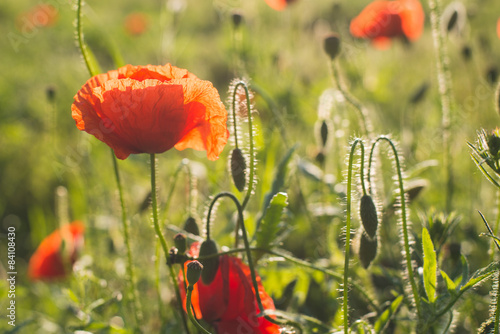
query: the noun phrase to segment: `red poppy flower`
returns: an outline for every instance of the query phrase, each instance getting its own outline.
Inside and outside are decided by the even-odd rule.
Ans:
[[[500,17],[497,22],[497,35],[500,40]]]
[[[128,15],[125,19],[125,21],[124,26],[126,31],[129,35],[136,36],[143,34],[147,29],[148,25],[148,21],[146,16],[142,13],[141,13],[135,12],[137,13],[132,13]]]
[[[200,280],[195,285],[192,294],[192,304],[197,318],[201,318],[212,325],[218,334],[232,334],[236,333],[259,334],[280,334],[280,327],[261,317],[257,317],[259,310],[254,291],[249,267],[238,258],[222,254],[219,258],[219,267],[214,279],[210,284],[206,285]],[[275,309],[272,298],[266,293],[258,276],[257,275],[258,288],[264,309]],[[182,272],[179,275],[179,282],[184,306],[186,297]],[[194,243],[190,250],[190,255],[198,257],[200,243]]]
[[[229,134],[226,127],[227,113],[217,91],[209,81],[201,80],[186,70],[167,64],[163,66],[136,66],[128,65],[90,78],[75,96],[72,108],[72,114],[78,128],[91,134],[111,147],[119,159],[126,159],[130,154],[145,153],[162,153],[174,147],[179,150],[190,148],[197,150],[206,150],[208,159],[216,160],[226,144]]]
[[[418,39],[422,33],[424,21],[424,13],[421,5],[418,0],[407,0],[385,1],[379,0],[371,3],[356,17],[351,22],[350,27],[350,31],[353,36],[372,40],[376,46],[384,48],[390,45],[390,38],[402,37],[412,41]]]
[[[35,6],[28,11],[24,13],[17,18],[17,23],[18,29],[22,32],[28,33],[34,31],[39,27],[46,27],[54,25],[58,19],[58,13],[57,9],[53,6],[48,4],[40,4]]]
[[[295,1],[296,0],[265,0],[268,5],[275,10],[279,11],[283,10],[291,3]]]
[[[80,221],[76,221],[53,232],[42,241],[37,249],[30,259],[28,269],[28,275],[31,280],[53,280],[65,278],[68,274],[69,265],[73,265],[77,258],[79,250],[83,244],[83,238],[84,226]]]

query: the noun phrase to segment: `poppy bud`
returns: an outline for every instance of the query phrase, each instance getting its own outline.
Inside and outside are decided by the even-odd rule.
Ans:
[[[234,11],[231,16],[234,28],[237,29],[241,24],[243,20],[243,16],[240,12]]]
[[[340,38],[337,34],[333,33],[332,33],[324,39],[324,50],[327,54],[332,60],[336,58],[340,51]]]
[[[465,61],[469,61],[471,59],[472,55],[472,50],[470,46],[468,45],[464,45],[461,50],[461,54],[463,58]]]
[[[376,208],[374,203],[372,197],[368,195],[363,195],[360,202],[360,213],[361,219],[364,229],[370,238],[375,238],[378,225],[378,221]]]
[[[416,104],[423,100],[424,99],[429,88],[429,84],[428,82],[424,82],[421,86],[416,89],[410,98],[409,101],[411,104]]]
[[[320,140],[320,144],[323,148],[326,147],[327,142],[328,140],[329,130],[329,126],[326,120],[322,120],[320,125],[315,127],[318,133],[318,139]]]
[[[486,78],[489,83],[493,85],[493,84],[497,83],[498,77],[499,75],[498,70],[496,66],[492,65],[487,70],[486,74]]]
[[[46,88],[46,92],[47,100],[50,102],[54,102],[55,98],[56,91],[54,86],[51,85]]]
[[[196,235],[200,235],[200,233],[199,228],[195,219],[191,216],[190,216],[186,219],[183,229],[187,232]]]
[[[204,269],[202,273],[202,279],[203,283],[207,285],[211,283],[215,277],[218,269],[219,264],[219,260],[218,256],[206,259],[200,259],[200,261],[203,265]],[[219,253],[218,252],[217,244],[212,239],[207,239],[201,244],[199,252],[199,258]]]
[[[315,158],[316,162],[317,162],[321,165],[323,165],[325,161],[325,155],[323,151],[319,151],[316,156]]]
[[[199,262],[195,260],[187,264],[187,268],[186,277],[188,282],[190,286],[192,286],[197,283],[201,275],[202,275],[204,266]]]
[[[171,247],[169,251],[169,257],[167,259],[167,263],[168,265],[172,265],[177,263],[177,255],[178,251],[177,248],[173,247]]]
[[[237,189],[241,192],[244,190],[246,182],[246,162],[241,150],[239,148],[235,148],[232,152],[230,161],[231,173],[234,183]]]
[[[378,242],[376,237],[372,239],[366,234],[368,233],[363,232],[360,239],[359,248],[359,258],[362,265],[365,269],[368,268],[371,263],[375,258],[377,253]]]
[[[447,24],[446,25],[447,31],[450,32],[455,26],[457,22],[458,16],[458,12],[455,10],[453,10],[451,14],[448,18]]]
[[[187,248],[187,240],[185,235],[181,233],[179,233],[174,236],[174,242],[175,246],[177,249],[179,254],[185,254],[185,252]]]

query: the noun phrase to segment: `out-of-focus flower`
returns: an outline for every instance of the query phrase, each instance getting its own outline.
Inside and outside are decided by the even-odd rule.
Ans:
[[[265,0],[268,5],[275,10],[279,11],[283,10],[291,3],[295,1],[296,0]]]
[[[149,24],[148,25],[148,20],[145,14],[137,12],[136,12],[129,14],[125,19],[124,26],[126,32],[130,35],[134,36],[138,36],[144,33],[147,29]]]
[[[42,241],[35,252],[30,259],[28,269],[28,275],[31,280],[44,280],[48,281],[62,279],[68,276],[71,267],[77,259],[79,251],[83,244],[84,225],[80,221],[76,221],[53,232]]]
[[[497,21],[497,35],[500,40],[500,17]]]
[[[418,0],[407,0],[385,1],[379,0],[371,3],[356,17],[351,22],[350,27],[350,31],[353,36],[372,40],[377,48],[387,48],[390,44],[390,39],[395,38],[401,38],[411,41],[418,39],[422,33],[425,16],[421,5]]]
[[[217,91],[209,81],[201,80],[186,70],[167,64],[163,66],[136,66],[128,65],[90,78],[76,94],[72,108],[72,114],[78,129],[88,132],[111,147],[118,159],[126,159],[130,154],[145,153],[162,153],[174,147],[179,150],[190,148],[207,152],[208,159],[216,160],[226,144],[229,134],[226,126],[227,112]]]
[[[192,295],[192,305],[197,318],[201,318],[212,325],[218,334],[246,333],[251,334],[280,334],[280,327],[261,317],[257,317],[259,310],[253,286],[249,267],[236,257],[221,254],[219,258],[219,267],[213,280],[206,286],[201,279],[195,286]],[[257,276],[258,288],[264,309],[269,310],[275,310],[273,299],[265,291],[262,285],[260,277]],[[186,296],[182,271],[179,275],[179,283],[184,305]],[[193,243],[188,254],[198,257],[200,243]]]
[[[52,26],[57,22],[58,18],[58,10],[53,6],[49,4],[40,4],[33,7],[28,11],[20,15],[17,19],[17,26],[20,31],[28,33],[40,28]]]

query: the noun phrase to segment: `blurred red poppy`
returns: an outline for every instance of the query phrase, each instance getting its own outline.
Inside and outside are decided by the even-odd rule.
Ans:
[[[28,11],[20,15],[17,19],[17,26],[20,31],[28,33],[33,31],[40,27],[46,27],[54,25],[58,19],[58,13],[57,9],[53,6],[48,4],[40,4],[33,7]]]
[[[249,267],[236,257],[223,255],[219,257],[219,267],[214,279],[210,284],[206,285],[200,280],[195,285],[192,294],[192,303],[196,317],[201,318],[212,325],[218,334],[232,334],[236,333],[259,334],[280,334],[280,327],[261,317],[257,317],[259,310],[255,295]],[[257,276],[258,287],[263,306],[267,310],[275,310],[273,299],[264,290],[259,276]],[[186,296],[182,271],[179,275],[179,283],[184,306]],[[191,256],[198,257],[200,243],[193,243],[189,252]]]
[[[147,29],[148,27],[148,22],[147,17],[142,13],[136,12],[130,14],[125,18],[125,22],[124,24],[125,30],[129,35],[136,36],[143,34]]]
[[[162,153],[174,147],[179,150],[188,148],[207,151],[208,160],[216,160],[226,144],[229,134],[226,126],[227,112],[217,91],[209,81],[201,80],[186,70],[167,64],[163,66],[136,66],[128,65],[90,78],[76,94],[72,108],[72,114],[78,129],[88,132],[111,147],[118,159],[126,159],[130,154],[145,153]]]
[[[83,238],[84,226],[80,221],[76,221],[53,232],[42,241],[35,252],[30,259],[28,269],[28,275],[31,280],[54,280],[66,278],[69,273],[69,269],[77,259],[78,253],[83,244]]]
[[[500,40],[500,17],[497,22],[497,35]]]
[[[422,33],[425,16],[421,5],[418,0],[407,0],[385,1],[379,0],[371,3],[356,17],[351,21],[350,28],[351,34],[356,37],[369,39],[373,41],[375,46],[381,48],[387,48],[390,44],[390,39],[400,37],[412,41],[418,39]]]
[[[268,5],[275,10],[279,11],[283,10],[291,3],[295,1],[296,0],[265,0]]]

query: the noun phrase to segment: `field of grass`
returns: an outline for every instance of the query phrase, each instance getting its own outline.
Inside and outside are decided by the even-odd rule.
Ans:
[[[440,15],[442,28],[438,32],[442,43],[436,48],[431,21],[431,0],[422,0],[426,20],[420,39],[410,42],[395,38],[387,50],[378,49],[369,41],[352,37],[348,24],[368,4],[368,0],[295,0],[283,11],[274,11],[262,0],[86,1],[81,9],[84,40],[103,73],[125,65],[172,64],[213,83],[227,109],[230,139],[217,161],[209,161],[203,151],[173,149],[156,156],[157,194],[151,194],[150,155],[134,154],[118,163],[131,238],[124,237],[121,206],[110,149],[103,142],[76,128],[70,111],[74,96],[91,76],[76,42],[77,3],[62,0],[34,1],[0,1],[1,55],[0,86],[0,333],[187,333],[171,273],[182,267],[168,264],[153,227],[151,197],[158,199],[159,226],[169,248],[188,217],[195,217],[203,238],[209,204],[218,193],[231,191],[244,206],[244,220],[253,250],[253,261],[267,293],[273,298],[283,333],[499,333],[500,314],[498,249],[487,229],[479,210],[496,236],[500,236],[500,186],[484,177],[481,167],[496,181],[500,176],[491,167],[500,160],[493,132],[499,123],[500,36],[496,35],[500,4],[497,0],[464,0],[454,29],[445,30],[450,18]],[[55,281],[28,279],[28,261],[43,239],[62,224],[79,220],[85,225],[85,241],[69,276]],[[253,135],[243,110],[237,118],[238,140],[246,160],[247,185],[240,193],[232,181],[229,161],[235,142],[232,99],[236,80],[243,80],[251,92]],[[238,214],[232,202],[222,198],[211,218],[211,236],[223,252],[235,248]],[[359,208],[365,183],[375,202],[379,227],[367,255],[377,254],[367,269]],[[52,5],[53,23],[45,26],[29,20],[29,10],[41,3]],[[340,39],[340,53],[333,61],[324,51],[324,38],[334,32]],[[479,168],[470,155],[483,128],[490,147],[475,153]],[[447,94],[440,94],[437,65],[444,58]],[[126,24],[129,15],[139,13],[141,33],[132,34]],[[243,88],[237,93],[239,110],[247,108]],[[449,124],[443,123],[443,102],[449,99]],[[129,281],[129,254],[132,258],[135,282]],[[15,300],[15,327],[7,316]],[[216,327],[204,319],[201,326],[216,334]],[[234,254],[248,264],[248,255],[241,249]],[[15,266],[10,269],[11,244],[15,251]],[[256,175],[248,186],[252,161]],[[452,2],[440,0],[440,12]],[[351,238],[346,261],[346,233]],[[204,239],[188,234],[190,242]],[[188,331],[196,333],[194,325],[188,322]],[[241,19],[239,26],[234,23],[236,13]],[[238,248],[244,248],[240,231]],[[135,286],[136,302],[129,291]],[[398,179],[397,157],[402,179]]]

